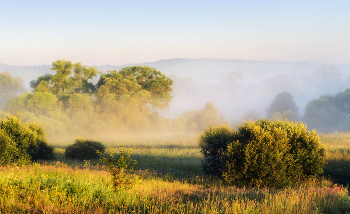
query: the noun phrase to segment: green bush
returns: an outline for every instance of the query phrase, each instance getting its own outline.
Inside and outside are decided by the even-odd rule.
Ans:
[[[54,148],[53,146],[48,144],[47,140],[45,138],[45,132],[43,126],[38,123],[33,122],[31,123],[27,123],[28,128],[34,133],[36,133],[37,140],[29,146],[28,151],[29,154],[34,161],[39,160],[53,160],[54,158]]]
[[[48,144],[45,138],[45,133],[43,127],[39,124],[33,122],[24,124],[21,121],[20,116],[14,116],[9,114],[6,118],[1,120],[0,125],[0,165],[4,165],[13,163],[24,164],[28,163],[31,160],[35,161],[41,159],[47,160],[49,159],[53,159],[54,157],[53,147]]]
[[[280,187],[292,184],[296,182],[314,178],[319,174],[323,172],[323,168],[325,161],[325,150],[320,142],[320,138],[315,131],[308,131],[303,123],[262,120],[255,122],[247,122],[239,127],[237,131],[232,134],[235,136],[225,143],[220,143],[227,145],[225,151],[221,151],[220,159],[222,165],[219,170],[223,179],[230,184],[254,186],[255,185]],[[216,128],[211,128],[210,132],[215,134],[216,129],[221,130],[221,126]],[[215,135],[211,138],[215,139]]]
[[[101,158],[101,160],[108,172],[110,172],[112,176],[112,182],[116,191],[117,191],[122,188],[127,189],[131,188],[136,182],[138,178],[136,175],[131,174],[136,164],[136,160],[132,160],[130,157],[130,150],[129,150],[126,155],[124,149],[124,145],[123,143],[120,147],[119,152],[119,156],[118,158],[114,157],[114,151],[110,150],[109,154],[110,156],[108,159],[104,157],[102,152],[98,151],[97,152]]]
[[[103,153],[104,153],[105,149],[105,146],[100,142],[81,138],[77,138],[74,144],[68,146],[65,151],[65,157],[69,159],[83,160],[87,160],[98,159],[99,155],[95,152],[99,151]]]
[[[201,148],[201,152],[204,156],[204,160],[202,162],[202,168],[205,173],[210,175],[221,176],[221,170],[224,166],[224,164],[221,159],[221,158],[226,150],[229,143],[233,142],[234,138],[234,131],[226,126],[221,126],[219,125],[215,127],[211,126],[203,132],[199,138],[199,145]]]

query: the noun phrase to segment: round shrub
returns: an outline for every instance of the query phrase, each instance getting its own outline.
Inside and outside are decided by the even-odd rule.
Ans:
[[[254,186],[255,185],[280,187],[292,184],[298,181],[314,178],[319,174],[323,172],[323,168],[325,161],[325,150],[318,136],[315,131],[308,131],[303,123],[295,123],[287,121],[278,121],[260,120],[256,122],[247,122],[239,127],[237,131],[233,134],[233,140],[227,142],[225,151],[221,152],[220,159],[222,165],[220,169],[221,176],[230,184]]]
[[[104,154],[105,150],[105,146],[100,142],[86,139],[78,138],[77,137],[74,144],[68,146],[65,151],[65,157],[69,159],[83,160],[87,160],[98,159],[99,155],[97,154],[97,150]]]
[[[199,138],[199,145],[201,149],[201,153],[204,155],[204,159],[202,162],[202,168],[205,173],[210,175],[221,176],[221,170],[224,166],[221,158],[225,152],[228,144],[234,140],[234,131],[226,126],[221,126],[219,125],[215,127],[211,126],[202,133]]]
[[[37,139],[34,143],[30,144],[28,149],[28,153],[31,157],[33,161],[40,160],[52,160],[55,158],[54,155],[54,148],[53,146],[48,144],[47,140],[45,138],[45,132],[43,127],[41,124],[34,122],[30,123],[27,123],[28,128],[33,132],[36,133]]]
[[[48,144],[45,138],[45,133],[43,127],[39,124],[34,122],[30,123],[22,124],[20,116],[14,116],[9,114],[8,116],[0,121],[0,165],[4,165],[14,163],[23,164],[27,163],[31,160],[35,161],[41,159],[47,160],[55,158],[54,157],[53,147]]]

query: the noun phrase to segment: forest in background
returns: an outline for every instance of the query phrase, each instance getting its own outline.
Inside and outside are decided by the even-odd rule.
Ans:
[[[203,109],[186,112],[182,115],[173,119],[161,117],[156,110],[167,108],[172,98],[171,94],[173,81],[156,69],[145,66],[130,66],[118,71],[114,70],[103,73],[92,67],[83,66],[80,62],[74,64],[68,60],[58,60],[52,63],[51,69],[55,74],[46,74],[38,77],[30,82],[31,92],[24,88],[22,77],[13,78],[9,72],[0,73],[0,78],[2,93],[1,105],[3,109],[0,116],[5,118],[8,113],[20,115],[23,122],[38,121],[43,125],[50,140],[59,141],[71,140],[79,136],[108,140],[115,139],[116,135],[159,133],[197,132],[212,124],[216,124],[224,122],[219,118],[219,112],[210,102],[206,103]],[[95,83],[91,80],[98,76],[99,80]]]
[[[107,76],[118,79],[123,82],[121,77],[112,76],[127,68],[136,65],[121,65],[87,66],[72,64],[67,78],[74,82],[63,94],[59,91],[52,81],[46,86],[40,85],[40,80],[47,80],[60,73],[54,65],[28,66],[12,66],[0,64],[0,72],[10,71],[9,75],[16,77],[18,81],[13,83],[17,90],[6,95],[2,92],[1,103],[3,116],[9,112],[16,115],[20,110],[23,121],[40,121],[44,126],[49,136],[79,136],[100,137],[100,135],[107,137],[108,133],[124,133],[137,131],[139,133],[196,132],[201,131],[210,124],[229,123],[233,126],[237,126],[245,120],[256,120],[260,118],[277,119],[303,120],[310,128],[323,132],[344,131],[349,130],[348,119],[348,110],[349,90],[344,90],[350,86],[350,65],[327,65],[307,63],[293,63],[206,59],[172,59],[138,64],[140,68],[147,65],[173,82],[167,92],[167,101],[162,104],[153,100],[152,93],[140,84],[135,83],[128,86],[126,91],[111,89],[117,86],[115,82],[107,87],[105,81]],[[288,105],[279,107],[278,102],[287,103],[282,100],[287,100]],[[6,100],[13,96],[17,97],[12,99],[5,105]],[[85,75],[82,81],[77,72]],[[20,82],[19,77],[23,80],[22,84],[16,85]],[[71,94],[67,97],[64,93]],[[271,107],[275,101],[275,107]],[[4,79],[9,78],[3,75]]]

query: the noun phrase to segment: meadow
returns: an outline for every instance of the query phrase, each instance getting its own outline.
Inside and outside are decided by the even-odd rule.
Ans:
[[[126,149],[131,149],[131,158],[137,161],[134,172],[138,178],[136,184],[131,188],[114,191],[110,174],[105,171],[99,160],[85,161],[73,161],[64,159],[64,149],[69,143],[57,143],[55,149],[56,161],[34,163],[30,165],[21,167],[15,166],[8,166],[0,168],[0,213],[350,213],[350,201],[348,183],[350,183],[350,133],[336,133],[322,134],[321,138],[328,151],[327,162],[324,169],[324,173],[319,179],[301,183],[294,186],[279,189],[254,187],[256,188],[227,186],[219,179],[204,175],[201,169],[202,156],[197,143],[198,135],[187,135],[165,136],[142,138],[127,138],[102,142],[110,149],[118,148],[123,141]]]

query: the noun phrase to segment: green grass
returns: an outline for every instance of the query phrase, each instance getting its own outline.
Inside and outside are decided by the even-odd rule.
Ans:
[[[50,162],[43,162],[23,167],[9,166],[0,168],[0,213],[343,213],[350,212],[350,199],[347,188],[332,182],[349,183],[350,157],[349,153],[350,145],[350,133],[334,133],[320,136],[328,149],[328,156],[324,176],[331,178],[312,181],[281,189],[251,188],[239,188],[232,186],[225,186],[221,180],[205,176],[201,170],[201,155],[196,136],[184,136],[172,139],[141,139],[123,140],[126,148],[131,150],[131,158],[138,161],[134,172],[140,177],[132,189],[122,189],[117,192],[114,191],[109,173],[105,171],[98,160],[86,161],[78,161],[64,160],[64,145],[56,148],[57,160]],[[112,149],[121,145],[121,141],[105,143]]]
[[[329,182],[304,184],[294,188],[276,189],[249,189],[223,186],[215,183],[210,187],[200,184],[193,184],[188,182],[175,180],[171,176],[162,178],[150,173],[145,174],[132,189],[114,192],[110,180],[109,174],[102,170],[71,168],[61,164],[55,165],[36,165],[24,167],[10,167],[2,168],[0,172],[0,213],[111,213],[222,213],[313,213],[317,212],[328,213],[344,213],[350,209],[350,199],[345,188],[333,186]],[[196,179],[203,179],[202,176]]]
[[[327,149],[327,164],[325,165],[324,172],[325,177],[329,177],[331,179],[336,182],[346,185],[350,183],[350,133],[340,133],[337,132],[329,134],[325,135],[325,134],[321,135],[321,140],[325,145]]]

